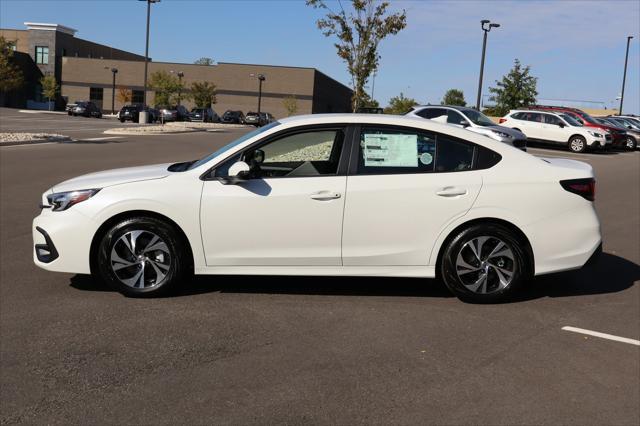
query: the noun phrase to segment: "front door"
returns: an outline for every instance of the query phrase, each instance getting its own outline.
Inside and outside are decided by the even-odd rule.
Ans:
[[[346,163],[340,166],[345,138],[343,128],[314,129],[272,137],[264,143],[255,145],[221,164],[204,184],[201,205],[201,228],[207,266],[241,265],[302,266],[341,266],[341,243],[346,184]],[[251,178],[238,184],[223,184],[229,166],[240,159],[251,165]]]
[[[352,161],[352,172],[348,177],[343,236],[343,262],[345,266],[359,265],[378,266],[427,266],[433,246],[442,229],[451,221],[465,214],[472,206],[480,190],[482,182],[480,171],[473,170],[474,144],[438,134],[384,127],[362,128],[360,134],[356,165]]]

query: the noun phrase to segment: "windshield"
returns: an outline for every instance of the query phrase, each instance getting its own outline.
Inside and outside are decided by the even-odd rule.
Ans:
[[[275,121],[274,122],[259,128],[244,135],[207,156],[197,161],[190,165],[189,170],[196,168],[206,163],[217,156],[222,154],[227,151],[237,146],[259,134],[264,132],[280,124],[279,122]]]
[[[598,124],[598,123],[593,117],[586,113],[583,112],[579,114],[583,119],[585,121],[592,124]]]
[[[571,126],[576,127],[582,127],[582,124],[576,120],[571,116],[563,113],[559,115]]]
[[[462,111],[466,117],[476,125],[485,126],[496,126],[496,124],[489,118],[480,112],[472,109]]]

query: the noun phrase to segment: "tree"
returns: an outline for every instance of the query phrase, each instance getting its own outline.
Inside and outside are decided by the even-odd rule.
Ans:
[[[194,101],[196,107],[203,108],[207,108],[216,103],[216,85],[212,83],[204,81],[206,82],[193,82],[190,87],[191,94],[190,96]]]
[[[131,102],[132,100],[132,91],[125,87],[121,86],[119,88],[118,86],[118,91],[116,97],[119,102],[123,104],[127,104]]]
[[[405,97],[402,91],[399,96],[393,97],[390,99],[389,104],[384,110],[384,114],[391,114],[402,115],[409,111],[411,107],[419,104],[415,99]]]
[[[56,81],[55,76],[51,75],[45,75],[40,79],[40,83],[42,88],[42,94],[48,99],[49,103],[49,109],[51,109],[51,100],[56,98],[56,96],[59,90],[59,86]]]
[[[494,110],[496,114],[502,116],[512,109],[516,109],[526,107],[536,102],[537,90],[537,78],[530,75],[530,66],[522,66],[519,60],[515,58],[514,66],[507,75],[503,76],[501,81],[496,81],[497,87],[493,87],[489,88],[489,92],[493,94],[488,100],[495,102]]]
[[[155,101],[156,105],[168,106],[177,103],[179,94],[183,91],[184,87],[177,77],[163,70],[152,73],[149,80],[149,84],[155,92]]]
[[[464,98],[463,90],[453,89],[449,89],[445,94],[442,100],[441,105],[447,105],[466,106],[466,102]]]
[[[388,36],[397,34],[406,27],[406,12],[387,15],[388,1],[383,1],[379,3],[374,0],[351,0],[353,10],[348,15],[339,1],[340,11],[336,13],[328,7],[324,0],[307,0],[306,4],[317,9],[322,9],[326,11],[326,17],[317,21],[317,27],[327,37],[336,36],[339,41],[333,45],[336,47],[338,56],[346,63],[353,89],[352,108],[354,112],[361,106],[363,106],[366,95],[364,88],[370,76],[378,69],[380,57],[378,50],[379,43]]]
[[[9,92],[20,88],[24,83],[24,78],[22,73],[13,60],[14,52],[12,48],[13,44],[7,41],[4,37],[0,37],[0,92]]]
[[[202,65],[207,65],[209,66],[214,64],[214,60],[212,58],[206,57],[202,57],[193,62],[195,63],[193,64]]]
[[[294,95],[286,97],[283,100],[283,105],[285,109],[287,112],[287,116],[291,116],[296,114],[298,109],[297,101],[296,97]]]

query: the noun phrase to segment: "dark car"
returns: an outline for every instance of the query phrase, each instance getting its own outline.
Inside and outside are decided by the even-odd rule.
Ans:
[[[254,112],[248,112],[245,118],[245,123],[248,124],[253,125],[257,127],[263,126],[272,122],[276,120],[273,115],[269,113],[261,112],[260,113]]]
[[[245,124],[245,117],[242,111],[236,110],[237,111],[231,110],[227,110],[223,115],[221,119],[222,122],[224,123],[241,124]]]
[[[79,101],[71,110],[71,116],[79,116],[101,118],[102,116],[102,111],[94,102],[90,101]]]
[[[71,116],[73,113],[73,109],[78,105],[75,103],[69,103],[65,106],[65,111]]]
[[[190,113],[184,106],[180,105],[175,106],[155,106],[159,111],[159,119],[164,122],[171,121],[188,121]]]
[[[133,105],[126,105],[122,107],[119,113],[119,118],[120,122],[131,121],[135,123],[139,123],[139,116],[140,112],[145,111],[147,112],[147,123],[152,123],[157,120],[158,116],[157,111],[151,108],[146,107],[140,104],[135,104]]]
[[[211,108],[193,108],[190,114],[189,119],[191,121],[211,122],[211,123],[220,121],[220,118],[216,112]]]

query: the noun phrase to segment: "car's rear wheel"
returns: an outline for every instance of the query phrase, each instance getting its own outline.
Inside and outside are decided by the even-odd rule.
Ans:
[[[632,136],[627,136],[626,143],[626,148],[629,150],[635,150],[637,145],[637,143],[636,139]]]
[[[480,224],[471,226],[459,232],[447,245],[443,254],[440,266],[440,274],[446,285],[457,297],[464,301],[474,303],[494,303],[508,300],[529,277],[529,265],[526,252],[523,248],[525,244],[507,227],[497,224]]]
[[[188,277],[188,256],[183,239],[173,227],[158,219],[149,217],[135,217],[118,222],[105,233],[99,244],[96,262],[96,275],[114,289],[128,296],[141,297],[156,296],[165,293]]]
[[[585,151],[587,147],[587,144],[585,138],[581,136],[577,135],[571,137],[569,141],[569,148],[572,152],[581,153]]]

